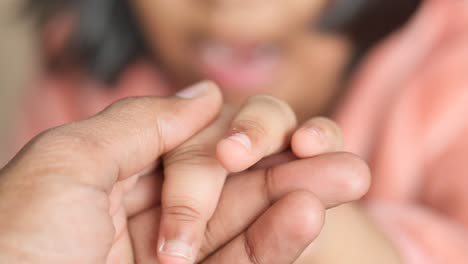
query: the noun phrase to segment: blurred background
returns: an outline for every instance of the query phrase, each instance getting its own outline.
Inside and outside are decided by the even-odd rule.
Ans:
[[[23,88],[34,67],[34,41],[35,35],[32,21],[22,16],[23,2],[16,0],[2,0],[0,3],[0,149],[4,149],[5,141],[10,133],[9,126],[14,119],[16,103]],[[1,154],[5,151],[0,151]]]
[[[50,54],[39,46],[45,44],[38,38],[39,23],[34,16],[26,11],[26,2],[40,14],[42,9],[54,10],[67,1],[54,1],[1,0],[0,6],[0,147],[3,147],[11,132],[12,122],[22,118],[14,118],[19,113],[14,109],[26,86],[40,87],[40,83],[30,83],[33,71],[38,69],[38,55],[46,58],[43,62],[49,66],[58,65],[58,69],[68,70],[67,66],[84,63],[86,72],[100,80],[113,81],[131,60],[148,52],[139,30],[137,30],[133,18],[129,17],[129,8],[125,1],[104,0],[100,1],[80,1],[72,2],[80,7],[78,30],[73,33],[77,41],[68,41],[64,53]],[[331,13],[322,16],[323,20],[313,22],[322,25],[322,30],[342,31],[353,40],[358,54],[362,54],[372,45],[403,24],[412,13],[420,0],[398,1],[381,0],[377,6],[371,1],[357,0],[352,2],[346,1],[330,1],[329,3],[338,3]],[[331,47],[323,50],[328,55],[313,59],[316,65],[326,64],[329,69],[339,66],[332,65],[334,60],[339,64],[347,60],[346,55],[340,56],[341,50],[345,45],[339,41],[323,38],[315,36],[313,41],[316,46]],[[166,68],[181,70],[185,76],[181,78],[175,74],[176,79],[185,79],[183,86],[201,77],[212,79],[226,87],[230,84],[224,84],[214,76],[203,76],[207,72],[216,72],[209,69],[217,67],[191,67],[197,70],[178,65],[177,54],[169,60],[176,62]],[[276,54],[274,45],[258,45],[257,50],[264,51],[258,58],[270,56],[274,61]],[[211,45],[214,50],[223,50],[223,46]],[[46,96],[39,95],[35,101],[42,101]],[[297,65],[309,72],[308,65]],[[46,111],[37,116],[48,118]],[[30,138],[32,134],[25,137],[15,135],[15,138]],[[336,82],[337,76],[330,76],[332,82]],[[37,96],[28,92],[27,98]],[[172,38],[172,31],[165,37]],[[102,11],[102,16],[93,14]],[[328,1],[318,1],[319,5]],[[217,52],[207,52],[213,56]],[[238,54],[247,53],[245,49]],[[238,42],[250,42],[242,39]],[[68,48],[73,48],[73,52],[69,52]],[[302,102],[308,108],[308,102]],[[56,125],[62,122],[50,122]],[[39,18],[43,15],[48,16],[45,11]],[[367,23],[373,20],[377,23]],[[318,14],[313,13],[314,18]],[[199,45],[190,43],[187,45]],[[23,105],[21,111],[25,110]],[[310,28],[315,28],[315,24]]]

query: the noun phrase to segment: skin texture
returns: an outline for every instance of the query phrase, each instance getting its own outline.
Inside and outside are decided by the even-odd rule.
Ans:
[[[351,45],[346,39],[336,34],[323,34],[312,28],[327,5],[327,1],[303,0],[282,1],[242,0],[238,1],[226,0],[192,1],[144,0],[133,1],[134,10],[149,43],[149,48],[153,51],[161,65],[177,84],[184,86],[197,80],[207,78],[197,63],[197,45],[206,41],[215,40],[234,46],[265,45],[273,45],[279,47],[282,57],[280,65],[272,76],[261,84],[245,87],[232,84],[219,83],[226,100],[240,104],[250,96],[262,93],[267,93],[288,103],[296,112],[300,121],[325,111],[339,91],[339,82],[351,52]]]
[[[30,142],[0,173],[0,246],[2,263],[121,263],[154,263],[158,252],[154,250],[159,216],[162,178],[150,168],[161,155],[175,149],[194,134],[201,137],[204,132],[197,133],[217,116],[222,104],[219,90],[206,83],[194,87],[179,97],[165,98],[130,98],[116,103],[92,118],[47,131]],[[209,228],[204,234],[198,259],[204,263],[292,263],[318,235],[322,227],[325,209],[358,199],[365,194],[369,185],[369,172],[365,163],[355,156],[345,153],[316,153],[315,157],[305,157],[271,167],[249,171],[230,177],[225,184],[218,206],[208,224]],[[165,259],[163,263],[186,263],[176,259]],[[199,111],[201,106],[208,106],[213,111]],[[335,147],[335,143],[324,141],[328,145]],[[238,196],[238,190],[243,190],[243,196]]]

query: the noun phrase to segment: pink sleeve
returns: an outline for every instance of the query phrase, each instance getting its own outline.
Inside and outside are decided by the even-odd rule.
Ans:
[[[15,125],[14,136],[10,148],[10,156],[15,153],[27,142],[33,137],[45,130],[71,121],[74,117],[73,108],[74,103],[72,99],[71,90],[68,84],[59,80],[41,79],[36,79],[25,92],[19,105],[19,111]]]
[[[158,70],[148,62],[140,61],[129,66],[127,70],[121,75],[117,83],[112,87],[105,87],[75,73],[65,73],[59,76],[46,74],[31,81],[29,87],[26,91],[19,107],[20,111],[16,124],[15,135],[9,156],[14,153],[33,137],[45,130],[57,126],[86,118],[97,113],[116,100],[131,96],[166,96],[170,94],[171,90]]]
[[[447,263],[465,263],[468,258],[468,180],[468,117],[468,21],[468,5],[465,1],[426,0],[416,16],[404,30],[395,34],[379,48],[372,53],[359,72],[351,88],[352,92],[347,98],[337,115],[337,120],[343,127],[348,150],[359,153],[368,159],[373,173],[373,184],[366,200],[370,214],[399,250],[406,263],[414,264]]]
[[[468,259],[468,229],[464,226],[456,221],[448,218],[431,209],[416,205],[406,204],[399,205],[390,203],[377,202],[367,204],[368,213],[371,217],[393,243],[406,264],[464,264]]]

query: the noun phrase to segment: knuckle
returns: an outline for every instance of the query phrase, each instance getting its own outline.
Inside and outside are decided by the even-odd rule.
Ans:
[[[248,103],[252,103],[256,104],[258,103],[263,104],[277,108],[291,109],[289,105],[284,101],[280,99],[270,95],[257,95],[253,96],[248,99]]]
[[[162,209],[163,214],[168,217],[172,220],[180,222],[189,222],[191,223],[200,221],[204,219],[204,217],[200,210],[195,207],[191,205],[185,201],[184,203],[180,203],[176,205],[163,206]]]
[[[215,152],[214,147],[208,145],[202,144],[186,144],[168,153],[164,157],[164,164],[166,168],[182,164],[186,165],[203,166],[218,166],[219,163],[215,156]]]
[[[153,99],[149,97],[138,97],[134,96],[132,97],[127,97],[119,100],[111,104],[108,108],[108,110],[120,111],[124,111],[127,109],[136,109],[136,110],[140,109],[145,108],[154,103]]]
[[[126,97],[128,98],[121,99],[113,103],[103,111],[100,115],[106,116],[105,120],[106,119],[114,120],[118,120],[122,122],[126,122],[128,128],[137,127],[138,124],[146,122],[154,122],[159,116],[172,114],[173,108],[168,107],[164,105],[164,101],[158,98],[152,97]]]
[[[244,247],[245,253],[249,262],[249,264],[261,264],[256,250],[254,244],[255,243],[252,238],[252,237],[247,234],[245,235],[244,236]]]
[[[263,177],[263,187],[264,185],[263,191],[263,195],[265,203],[266,204],[271,204],[272,202],[276,197],[273,197],[273,192],[274,194],[277,189],[277,185],[275,181],[275,167],[270,167],[266,169],[265,170]]]
[[[218,247],[220,243],[218,238],[221,237],[218,230],[215,226],[217,225],[213,223],[214,219],[212,218],[207,224],[202,245],[200,248],[199,254],[202,258],[209,255],[212,252]],[[222,234],[225,235],[227,234]]]
[[[249,98],[247,104],[248,105],[259,105],[267,108],[269,113],[274,112],[278,113],[291,123],[297,124],[296,114],[290,105],[286,102],[280,99],[273,96],[267,95],[258,95]]]
[[[117,116],[121,118],[124,118],[130,114],[135,112],[139,109],[143,107],[143,105],[138,103],[139,101],[143,101],[144,100],[139,100],[135,97],[126,97],[128,98],[121,99],[112,103],[107,108],[106,107],[102,113],[104,115],[109,115]]]
[[[148,97],[126,97],[128,98],[121,99],[113,103],[102,112],[102,115],[105,115],[107,119],[116,120],[122,120],[128,123],[128,127],[134,127],[135,122],[148,115],[148,110],[151,109],[150,106],[153,102],[154,105],[154,100]],[[141,118],[134,118],[139,117]]]
[[[244,131],[251,137],[254,142],[257,142],[261,140],[261,139],[269,136],[271,132],[267,129],[266,125],[262,119],[261,121],[258,117],[250,116],[242,116],[241,118],[236,120],[234,126],[234,132],[237,131]]]
[[[288,226],[286,230],[293,241],[301,241],[305,243],[313,240],[319,233],[323,225],[325,217],[325,213],[324,208],[320,200],[310,193],[303,191],[299,191],[294,193],[289,197],[295,201],[295,205],[294,206],[295,210],[291,212],[292,218],[300,220],[300,224],[295,221]]]

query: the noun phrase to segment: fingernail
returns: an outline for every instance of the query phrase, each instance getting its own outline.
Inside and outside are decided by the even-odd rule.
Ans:
[[[234,141],[240,144],[249,151],[252,149],[252,143],[250,139],[246,134],[242,133],[236,133],[231,135],[226,139]]]
[[[193,255],[193,253],[192,246],[185,241],[179,240],[171,240],[169,241],[164,241],[159,249],[160,253],[176,257],[183,258],[190,260],[192,259]]]
[[[203,82],[198,83],[180,91],[175,95],[178,97],[184,99],[192,99],[198,97],[202,95],[208,90],[210,85],[211,85],[211,82],[207,81],[203,81]]]
[[[308,127],[306,130],[314,136],[314,138],[316,138],[319,143],[323,144],[325,141],[323,132],[320,128],[314,127]]]

